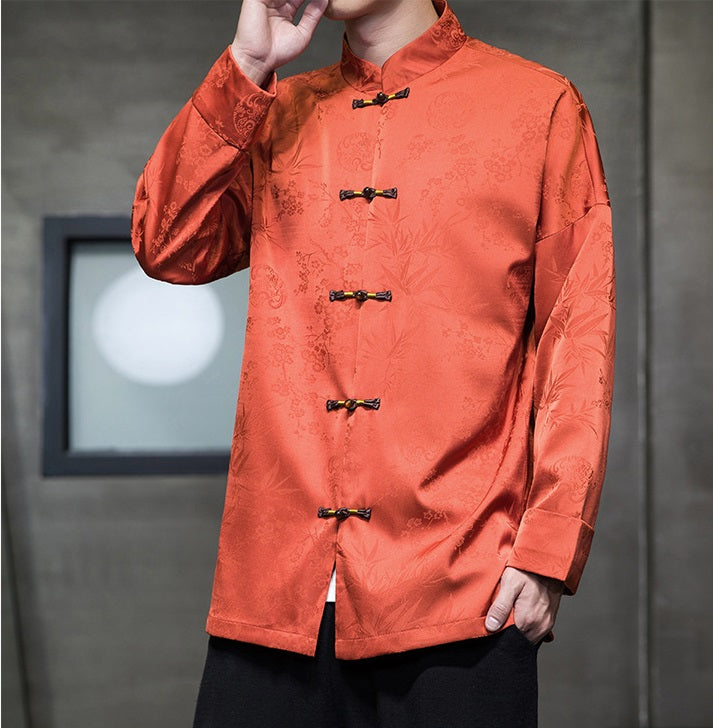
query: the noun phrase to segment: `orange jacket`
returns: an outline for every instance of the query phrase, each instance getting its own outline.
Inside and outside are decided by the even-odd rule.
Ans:
[[[589,551],[605,463],[612,389],[614,306],[613,252],[608,198],[591,120],[579,93],[565,78],[535,64],[466,37],[451,10],[439,0],[440,20],[379,68],[354,56],[345,42],[341,63],[257,88],[243,75],[227,50],[165,133],[139,180],[133,216],[133,241],[138,259],[150,276],[177,283],[198,285],[251,265],[249,312],[228,484],[208,628],[210,634],[313,654],[332,567],[337,562],[336,655],[352,659],[485,635],[484,619],[506,564],[561,580],[574,593]]]

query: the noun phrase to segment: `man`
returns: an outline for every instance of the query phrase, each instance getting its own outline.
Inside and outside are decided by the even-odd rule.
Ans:
[[[576,590],[589,550],[604,471],[612,387],[614,284],[609,202],[590,117],[576,89],[564,77],[466,36],[444,0],[313,0],[295,25],[302,0],[244,0],[234,40],[164,135],[138,183],[132,234],[137,257],[149,275],[179,284],[203,283],[251,265],[250,298],[237,414],[208,631],[212,635],[196,717],[196,726],[531,726],[536,724],[536,648],[553,627],[561,593]],[[303,52],[322,14],[346,23],[341,63],[276,83],[274,70]]]

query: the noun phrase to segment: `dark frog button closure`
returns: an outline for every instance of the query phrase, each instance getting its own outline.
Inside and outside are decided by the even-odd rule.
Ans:
[[[337,521],[341,521],[345,520],[351,516],[356,516],[364,520],[369,521],[371,517],[371,508],[359,509],[342,507],[337,509],[331,509],[320,507],[318,510],[318,518],[336,518]]]
[[[408,87],[393,94],[387,94],[382,91],[379,91],[374,99],[354,99],[352,102],[352,108],[354,109],[363,108],[371,106],[382,106],[389,101],[394,100],[408,98],[411,89]]]
[[[377,197],[382,197],[396,200],[398,192],[396,187],[382,189],[378,189],[367,186],[360,190],[344,189],[340,190],[339,196],[341,201],[357,198],[363,198],[370,202]]]
[[[338,301],[350,299],[354,299],[361,302],[368,300],[392,301],[392,295],[391,290],[375,292],[370,292],[362,289],[355,291],[331,290],[329,294],[330,302]]]
[[[326,407],[327,411],[331,411],[343,408],[348,410],[349,412],[353,412],[357,407],[378,410],[380,406],[380,398],[370,399],[359,399],[347,398],[349,399],[338,400],[328,399],[326,402]]]

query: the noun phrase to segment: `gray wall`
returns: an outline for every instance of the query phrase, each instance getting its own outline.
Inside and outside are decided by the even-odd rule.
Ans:
[[[224,487],[224,477],[122,478],[42,478],[41,473],[41,220],[48,214],[128,214],[136,178],[160,134],[232,36],[238,2],[41,2],[4,0],[3,7],[3,556],[3,718],[8,726],[41,728],[152,727],[189,725],[206,645],[204,629]],[[713,3],[585,0],[453,1],[468,33],[539,61],[568,75],[585,95],[597,129],[614,206],[619,296],[618,366],[609,471],[592,556],[578,596],[563,603],[555,642],[541,650],[541,722],[543,726],[697,728],[713,725],[713,636],[706,613],[713,589],[704,572],[711,549],[712,358],[711,283],[711,88]],[[291,71],[331,62],[339,52],[339,28],[324,24],[308,53]]]
[[[651,596],[650,605],[652,702],[653,712],[662,726],[713,726],[713,628],[709,619],[713,588],[709,569],[713,553],[713,309],[713,43],[713,2],[670,3],[656,5],[652,20],[651,152],[650,263],[649,307],[650,425],[650,510]]]

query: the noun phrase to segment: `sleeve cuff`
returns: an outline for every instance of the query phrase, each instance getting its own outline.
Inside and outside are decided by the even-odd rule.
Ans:
[[[249,148],[265,118],[276,95],[277,82],[275,72],[270,78],[265,89],[259,87],[244,74],[234,59],[228,47],[213,65],[203,82],[193,94],[192,102],[197,111],[214,132],[220,136],[229,144],[243,151]]]
[[[539,509],[529,509],[524,513],[507,566],[516,568],[560,580],[565,584],[565,593],[574,594],[578,586],[589,552],[594,530],[585,522],[577,518]]]

